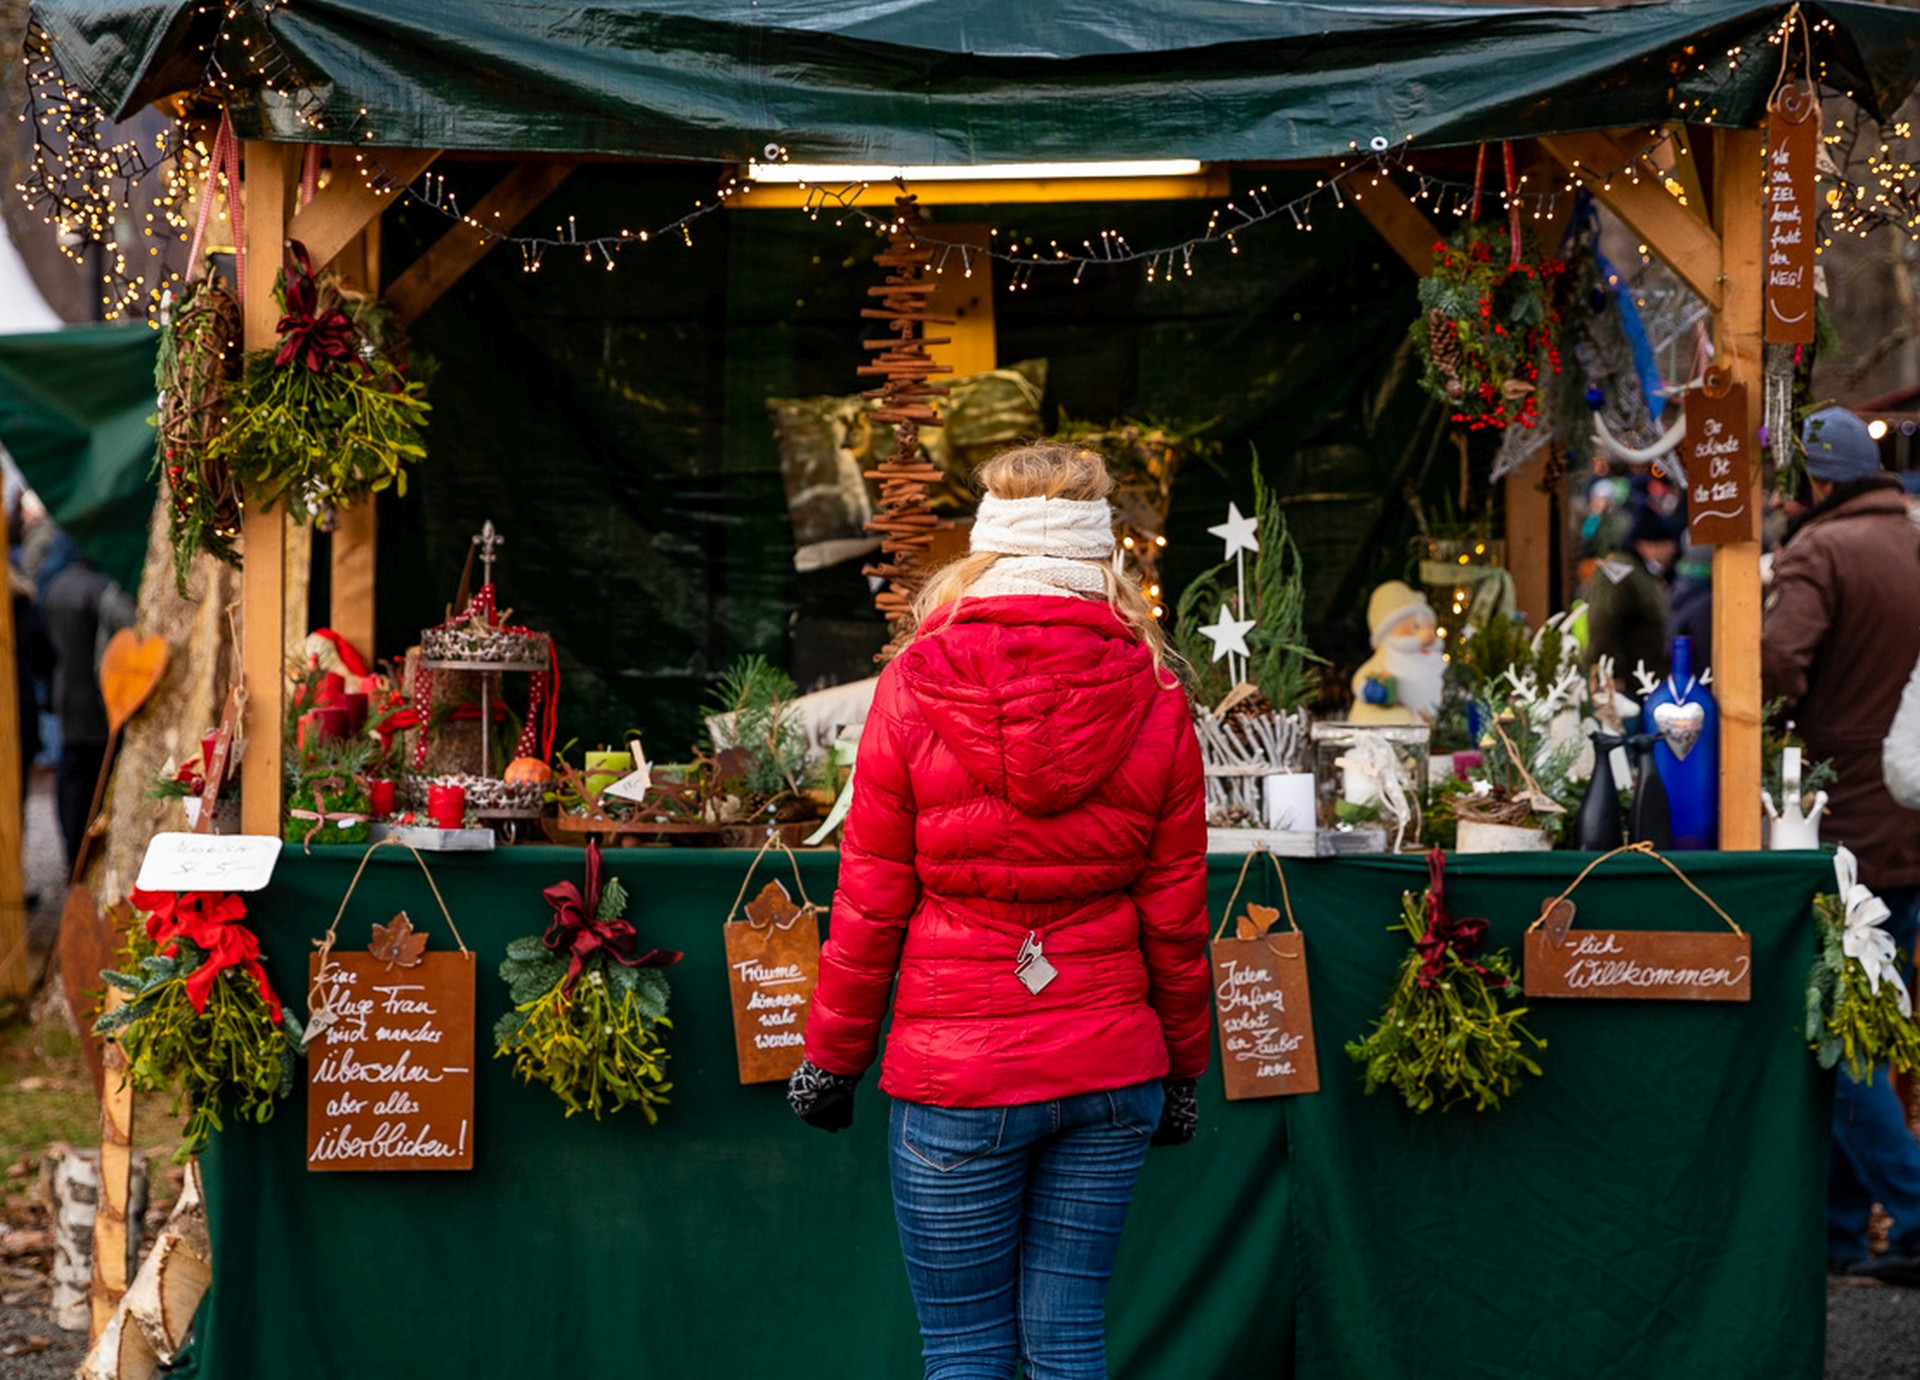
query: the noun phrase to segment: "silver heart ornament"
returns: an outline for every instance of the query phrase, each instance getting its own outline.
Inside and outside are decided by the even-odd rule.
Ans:
[[[1668,702],[1656,706],[1653,713],[1655,727],[1678,759],[1685,760],[1696,744],[1704,727],[1704,707],[1698,703],[1679,704]]]

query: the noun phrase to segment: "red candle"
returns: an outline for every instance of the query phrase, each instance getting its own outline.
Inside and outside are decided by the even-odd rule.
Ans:
[[[396,803],[396,786],[393,779],[372,779],[368,783],[371,816],[376,819],[388,819],[394,815]]]
[[[435,825],[444,829],[458,829],[464,822],[466,793],[463,786],[435,784],[429,787],[428,811]]]

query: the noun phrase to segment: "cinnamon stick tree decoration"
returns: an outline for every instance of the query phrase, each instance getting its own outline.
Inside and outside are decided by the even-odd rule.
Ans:
[[[886,661],[899,651],[908,637],[912,604],[925,578],[920,556],[930,546],[938,520],[927,505],[928,490],[943,477],[919,445],[919,428],[941,425],[930,400],[946,390],[931,377],[952,369],[927,357],[926,346],[949,343],[945,338],[929,338],[920,333],[927,324],[952,324],[955,318],[928,314],[926,298],[936,289],[927,274],[933,253],[914,236],[921,219],[914,196],[896,198],[896,212],[887,247],[874,261],[890,271],[884,286],[868,288],[868,296],[880,299],[880,306],[862,308],[862,318],[887,322],[890,334],[864,344],[876,354],[872,363],[857,369],[861,377],[881,377],[884,385],[862,395],[880,401],[872,419],[893,426],[897,442],[893,453],[866,477],[881,482],[880,513],[865,525],[882,535],[881,562],[865,567],[864,573],[888,581],[875,597],[875,605],[888,619],[894,635],[875,660]]]

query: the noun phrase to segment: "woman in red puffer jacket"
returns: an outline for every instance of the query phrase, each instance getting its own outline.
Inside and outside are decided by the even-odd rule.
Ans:
[[[1210,1028],[1203,773],[1186,694],[1165,665],[1161,634],[1141,593],[1114,572],[1109,475],[1097,454],[1046,443],[1017,449],[984,464],[971,555],[934,574],[918,601],[918,635],[882,673],[860,746],[828,942],[790,1101],[809,1123],[834,1131],[850,1123],[854,1085],[874,1060],[890,998],[894,1009],[879,1084],[891,1097],[889,1156],[896,1209],[930,1380],[1012,1376],[1021,1359],[1036,1380],[1104,1378],[1104,1296],[1130,1197],[1149,1144],[1189,1140],[1197,1124],[1193,1083],[1207,1066]]]

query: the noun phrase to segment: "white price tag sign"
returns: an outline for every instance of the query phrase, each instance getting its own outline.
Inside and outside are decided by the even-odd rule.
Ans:
[[[247,892],[262,890],[269,884],[282,849],[282,841],[276,836],[220,835],[168,832],[155,835],[148,847],[135,885],[141,890],[168,892],[193,891]]]

